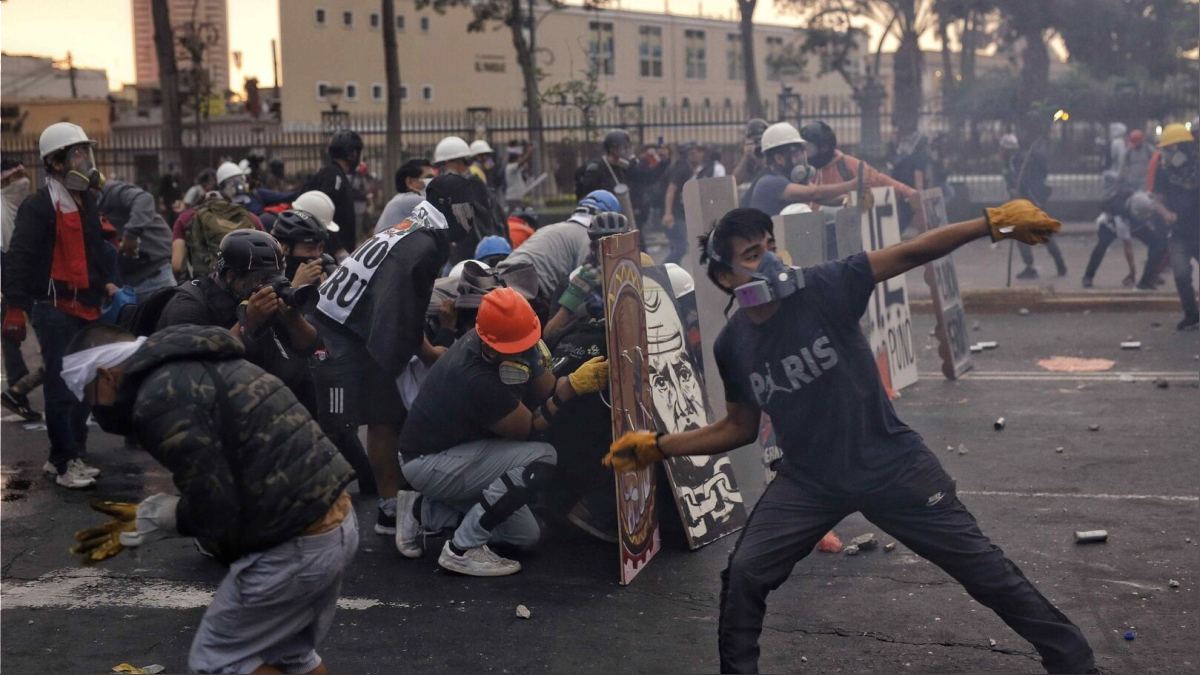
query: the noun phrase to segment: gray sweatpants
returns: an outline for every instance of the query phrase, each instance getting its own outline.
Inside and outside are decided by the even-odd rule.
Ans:
[[[297,537],[267,550],[246,555],[234,561],[218,588],[200,623],[188,657],[189,671],[203,673],[249,673],[266,663],[288,673],[307,673],[323,663],[316,649],[331,627],[345,570],[355,555],[359,540],[357,520],[352,510],[337,528],[321,534]]]
[[[531,464],[553,469],[557,458],[553,446],[541,442],[488,439],[465,443],[437,453],[424,455],[402,462],[402,471],[409,483],[422,494],[421,522],[427,531],[454,528],[453,545],[461,549],[474,548],[490,542],[500,542],[531,549],[540,539],[540,528],[528,505],[530,491],[539,487],[528,483]],[[535,475],[546,475],[535,468]]]

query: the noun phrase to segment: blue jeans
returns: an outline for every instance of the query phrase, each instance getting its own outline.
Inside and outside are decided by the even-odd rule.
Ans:
[[[41,350],[45,371],[44,379],[45,417],[50,445],[49,460],[58,470],[60,474],[64,472],[69,461],[84,455],[86,451],[88,406],[77,399],[67,386],[61,376],[63,360],[68,344],[81,329],[90,322],[67,314],[46,303],[38,303],[33,306],[31,318]]]
[[[155,291],[163,288],[176,286],[176,282],[169,262],[163,264],[159,271],[151,276],[140,282],[135,284],[129,284],[129,286],[136,294],[138,303],[142,302]]]

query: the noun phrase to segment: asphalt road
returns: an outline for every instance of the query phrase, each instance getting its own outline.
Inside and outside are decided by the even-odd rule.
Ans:
[[[975,373],[958,382],[946,382],[937,372],[928,316],[915,316],[922,378],[895,402],[900,414],[936,451],[986,532],[1084,632],[1109,672],[1178,673],[1200,670],[1197,623],[1198,520],[1200,335],[1174,332],[1175,313],[1044,314],[981,316],[974,339],[998,341],[999,348],[977,355]],[[629,588],[617,586],[617,549],[564,530],[511,579],[469,579],[440,572],[433,551],[418,561],[401,560],[386,540],[364,531],[361,549],[344,585],[342,607],[322,652],[333,672],[459,671],[520,672],[712,672],[716,670],[717,579],[733,540],[728,538],[693,554],[669,536],[662,552]],[[144,453],[122,449],[119,439],[95,432],[92,459],[106,471],[93,491],[66,492],[39,474],[45,451],[45,434],[8,421],[2,425],[3,479],[0,620],[3,666],[12,671],[104,672],[122,661],[183,671],[190,639],[223,569],[180,540],[169,540],[86,569],[67,552],[72,532],[99,519],[86,505],[91,498],[134,499],[167,487],[170,478]],[[900,546],[892,553],[875,550],[851,557],[815,553],[797,565],[791,580],[771,596],[761,666],[765,672],[1040,672],[1033,650],[940,571]],[[1117,363],[1099,376],[1048,374],[1035,361],[1054,355],[1108,358]],[[738,457],[739,477],[751,499],[762,476],[754,457]],[[872,531],[885,542],[891,539],[855,515],[836,529],[845,538]],[[1075,545],[1071,533],[1086,529],[1108,529],[1106,544]],[[361,501],[357,510],[365,529],[372,522],[374,502]],[[1119,341],[1142,340],[1141,351],[1121,351]],[[531,620],[515,618],[518,603],[532,610]],[[992,430],[999,415],[1008,420],[1004,431]]]

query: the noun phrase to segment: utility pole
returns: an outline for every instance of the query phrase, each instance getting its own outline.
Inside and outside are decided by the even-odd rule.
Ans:
[[[67,53],[67,61],[71,94],[71,98],[74,99],[78,98],[76,78],[76,70],[73,64],[73,58],[72,54],[69,50]]]

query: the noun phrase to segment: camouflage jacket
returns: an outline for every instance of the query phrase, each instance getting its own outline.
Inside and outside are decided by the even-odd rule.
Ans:
[[[243,359],[243,345],[224,328],[179,325],[154,334],[126,363],[116,405],[131,408],[138,442],[171,472],[181,497],[176,511],[179,533],[197,538],[223,562],[275,546],[298,535],[325,514],[354,476],[352,469],[282,381]],[[213,375],[224,381],[228,405],[222,405]]]

